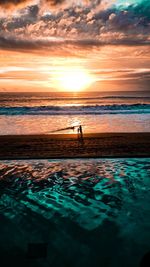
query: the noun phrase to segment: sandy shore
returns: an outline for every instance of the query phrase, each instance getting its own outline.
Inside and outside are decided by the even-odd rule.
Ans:
[[[84,145],[78,140],[76,135],[65,134],[53,135],[28,135],[4,136],[0,136],[0,159],[35,159],[42,158],[40,159],[49,158],[75,158],[102,157],[150,157],[150,133],[102,133],[98,134],[84,134]]]

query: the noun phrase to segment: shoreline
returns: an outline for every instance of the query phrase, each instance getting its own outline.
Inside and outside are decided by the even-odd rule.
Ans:
[[[84,134],[84,143],[79,142],[76,134],[67,134],[25,135],[0,135],[0,160],[14,160],[37,159],[63,159],[86,158],[123,158],[138,157],[136,158],[145,157],[150,157],[150,133],[98,133],[92,134]]]

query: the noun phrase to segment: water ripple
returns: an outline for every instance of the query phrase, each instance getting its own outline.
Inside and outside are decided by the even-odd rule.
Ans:
[[[22,214],[28,214],[29,210],[47,219],[54,218],[56,211],[62,217],[68,218],[72,220],[83,228],[90,230],[96,228],[106,219],[112,220],[118,218],[122,212],[127,216],[134,212],[131,209],[131,204],[140,208],[141,202],[143,195],[148,198],[148,188],[150,188],[150,159],[108,159],[96,160],[89,160],[42,160],[36,161],[32,160],[28,161],[0,161],[0,213],[11,218],[16,218],[15,213],[18,216],[25,216]]]

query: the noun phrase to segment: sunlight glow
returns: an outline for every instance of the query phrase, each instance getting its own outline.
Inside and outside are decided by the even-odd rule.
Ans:
[[[91,85],[94,81],[94,77],[93,77],[85,70],[79,67],[80,68],[74,68],[70,67],[72,68],[66,68],[62,69],[58,74],[57,72],[56,83],[56,87],[60,90],[62,91],[75,92],[81,91],[85,89]]]

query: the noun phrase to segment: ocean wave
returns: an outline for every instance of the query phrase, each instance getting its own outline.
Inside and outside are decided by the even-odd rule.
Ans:
[[[82,105],[62,106],[52,106],[54,105],[46,106],[26,107],[27,106],[19,107],[0,107],[0,115],[63,115],[90,114],[100,115],[103,114],[133,114],[150,113],[150,104],[131,104],[125,105],[127,104],[122,104],[116,105],[118,104],[114,104],[110,105]]]
[[[77,100],[81,101],[88,100],[112,100],[130,100],[145,101],[150,101],[150,94],[146,94],[145,92],[139,92],[139,95],[136,91],[136,96],[134,91],[128,95],[126,91],[124,96],[122,91],[119,95],[119,93],[107,94],[103,92],[100,93],[96,92],[80,93],[73,95],[72,94],[72,93],[45,93],[8,93],[0,92],[0,103],[17,102],[25,102],[54,101],[68,101]]]
[[[2,96],[2,98],[0,94],[0,103],[7,102],[5,103],[12,102],[32,102],[36,101],[38,102],[42,100],[43,101],[72,101],[77,100],[81,101],[91,100],[112,100],[110,99],[115,100],[113,99],[118,100],[138,100],[144,101],[145,100],[150,101],[150,97],[148,96],[111,96],[95,96],[91,97],[85,96],[72,96],[74,97],[66,96],[50,96],[46,97],[42,96],[38,97],[32,96],[29,98],[30,97],[20,96],[14,97]]]

